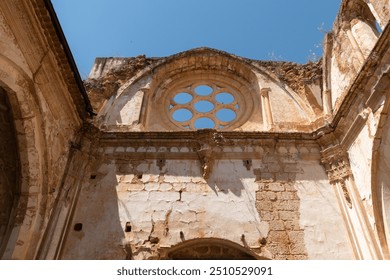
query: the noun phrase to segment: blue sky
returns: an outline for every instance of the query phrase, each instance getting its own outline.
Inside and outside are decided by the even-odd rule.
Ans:
[[[82,78],[86,78],[96,57],[129,57],[144,54],[150,57],[168,56],[189,49],[204,46],[218,49],[248,58],[264,60],[283,60],[304,63],[311,59],[321,56],[324,33],[331,29],[342,0],[197,0],[52,0]]]

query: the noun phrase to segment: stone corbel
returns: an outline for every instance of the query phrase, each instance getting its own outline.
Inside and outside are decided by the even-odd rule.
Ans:
[[[208,146],[203,147],[197,151],[198,156],[200,161],[201,168],[201,172],[204,179],[208,179],[212,171],[213,165],[215,161],[212,149],[211,147],[207,145]]]
[[[326,172],[328,176],[329,182],[333,185],[340,186],[342,192],[344,196],[346,203],[351,210],[352,206],[352,202],[350,194],[347,187],[346,188],[345,182],[348,177],[352,176],[352,172],[349,161],[348,154],[339,147],[336,147],[331,153],[327,155],[323,155],[322,162],[324,164]]]
[[[322,163],[324,164],[330,183],[333,183],[339,181],[343,181],[344,179],[352,174],[347,153],[343,151],[341,151],[341,148],[336,148],[336,150],[331,154],[333,155],[328,155],[322,158]]]

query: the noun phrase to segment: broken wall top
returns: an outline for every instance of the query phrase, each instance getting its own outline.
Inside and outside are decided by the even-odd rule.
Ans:
[[[210,120],[214,123],[208,128],[220,130],[260,131],[287,129],[293,131],[305,130],[321,118],[322,107],[321,92],[322,77],[321,62],[302,65],[286,62],[260,61],[241,58],[221,51],[207,48],[199,48],[163,58],[147,58],[143,56],[132,58],[97,58],[86,84],[92,102],[99,113],[98,124],[115,130],[115,126],[126,127],[131,131],[151,131],[196,130],[199,117]],[[179,110],[190,113],[187,119],[176,119],[175,113]],[[199,104],[208,105],[209,109],[199,108]],[[204,90],[211,92],[197,92]]]

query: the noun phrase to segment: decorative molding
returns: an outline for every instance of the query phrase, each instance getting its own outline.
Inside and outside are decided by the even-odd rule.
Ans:
[[[343,182],[345,178],[352,175],[352,171],[350,166],[349,159],[347,152],[343,150],[340,146],[335,146],[329,151],[322,151],[322,163],[324,164],[326,172],[328,176],[330,183]]]

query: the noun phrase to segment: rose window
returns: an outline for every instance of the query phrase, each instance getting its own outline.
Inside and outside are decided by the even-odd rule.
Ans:
[[[240,114],[238,96],[232,89],[224,87],[220,87],[212,83],[205,84],[195,84],[172,92],[169,104],[169,114],[172,121],[177,125],[186,129],[203,129],[207,128],[212,129],[223,129],[233,124],[238,118]]]

